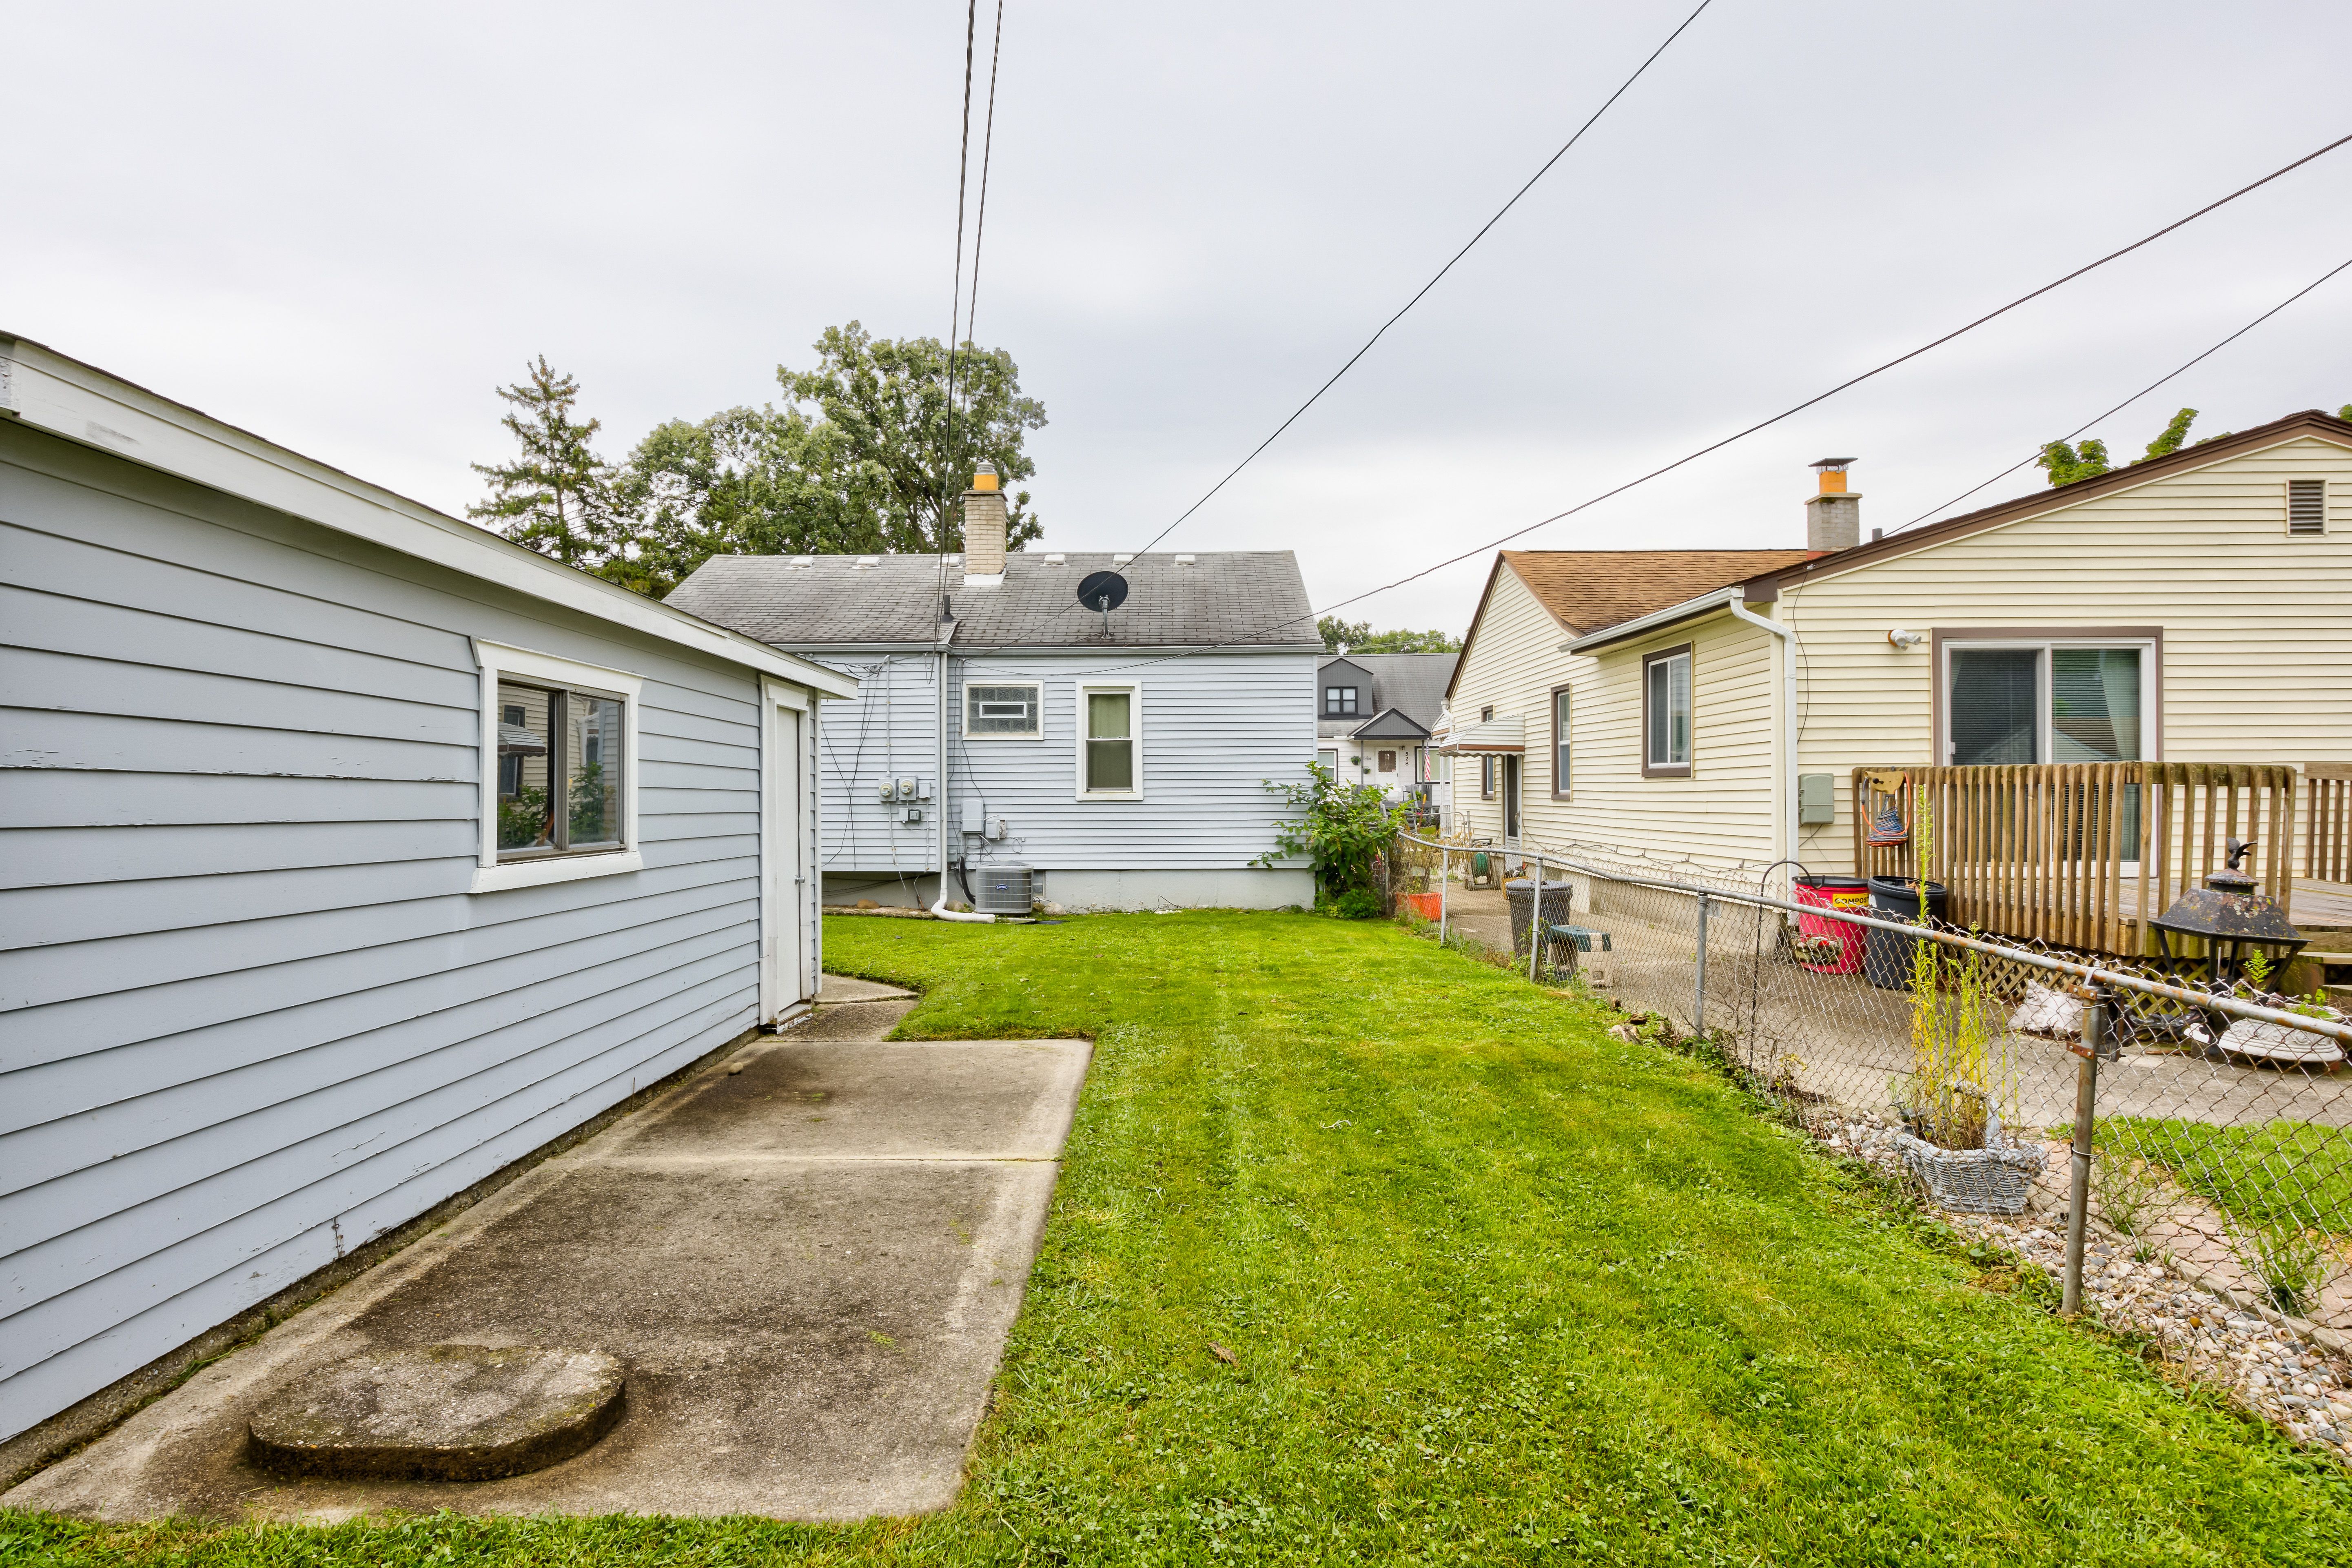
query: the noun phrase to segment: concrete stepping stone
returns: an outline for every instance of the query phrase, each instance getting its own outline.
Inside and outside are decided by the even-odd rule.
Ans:
[[[828,973],[821,973],[817,1002],[822,1005],[898,999],[910,999],[916,994],[911,991],[877,982]]]
[[[488,1480],[538,1470],[584,1451],[608,1431],[623,1412],[621,1363],[608,1353],[576,1350],[445,1344],[369,1352],[343,1359],[290,1383],[268,1398],[249,1419],[250,1456],[257,1465],[281,1473],[343,1479]]]

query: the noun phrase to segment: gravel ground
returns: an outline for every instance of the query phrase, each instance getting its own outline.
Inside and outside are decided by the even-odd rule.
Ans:
[[[2352,1465],[2352,1360],[2303,1334],[2232,1304],[2167,1268],[2162,1258],[2137,1258],[2132,1244],[2094,1231],[2086,1244],[2084,1288],[2085,1310],[2109,1328],[2141,1336],[2160,1352],[2170,1373],[2220,1387],[2242,1408],[2269,1422],[2305,1446],[2327,1449]],[[2065,1238],[2058,1217],[2028,1214],[2013,1217],[1947,1214],[1954,1228],[2019,1256],[2063,1282]],[[1900,1176],[1904,1167],[1893,1143],[1901,1129],[1872,1118],[1832,1111],[1813,1115],[1810,1130],[1826,1145]]]

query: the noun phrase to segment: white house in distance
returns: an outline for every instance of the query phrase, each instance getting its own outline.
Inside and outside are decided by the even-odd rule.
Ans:
[[[2352,425],[2315,409],[1936,523],[1865,540],[1844,459],[1823,459],[1818,493],[1807,500],[1808,546],[1774,551],[1507,552],[1497,558],[1450,694],[1460,772],[1454,799],[1481,836],[1548,847],[1580,845],[1748,873],[1790,859],[1819,873],[1854,869],[1853,769],[2105,762],[2286,763],[2315,780],[2352,765]]]
[[[1253,864],[1273,849],[1284,803],[1266,783],[1302,783],[1315,749],[1315,666],[1322,651],[1297,562],[1288,551],[1121,555],[1006,551],[1006,502],[990,471],[963,497],[963,555],[714,557],[671,594],[669,604],[858,678],[860,696],[830,710],[824,736],[824,836],[821,859],[826,904],[995,904],[1025,868],[1034,900],[1068,910],[1310,905],[1311,871]],[[1124,602],[1106,611],[1080,606],[1076,590],[1091,573],[1116,570],[1130,586]]]
[[[818,984],[816,715],[855,679],[603,582],[31,342],[0,336],[0,652],[7,702],[0,774],[0,1440],[68,1441],[74,1423],[121,1411],[225,1345],[233,1323],[275,1299],[299,1299],[541,1148],[755,1030],[803,1011]]]
[[[1428,793],[1419,788],[1436,780],[1432,737],[1439,723],[1458,654],[1343,654],[1325,658],[1318,667],[1318,757],[1342,784],[1371,784],[1392,796]]]

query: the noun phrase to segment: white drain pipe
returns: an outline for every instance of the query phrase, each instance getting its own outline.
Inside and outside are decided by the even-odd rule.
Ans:
[[[1759,616],[1747,609],[1741,591],[1735,590],[1725,601],[1725,606],[1734,617],[1770,633],[1779,640],[1777,648],[1782,677],[1783,731],[1779,784],[1781,805],[1783,841],[1780,858],[1795,861],[1799,846],[1798,757],[1798,669],[1792,628],[1777,620]]]
[[[934,808],[939,813],[938,850],[940,896],[929,911],[941,921],[972,923],[994,923],[996,917],[990,913],[955,911],[948,909],[950,807],[948,783],[949,654],[943,639],[938,658],[937,763]],[[948,637],[952,637],[953,623],[949,623]]]

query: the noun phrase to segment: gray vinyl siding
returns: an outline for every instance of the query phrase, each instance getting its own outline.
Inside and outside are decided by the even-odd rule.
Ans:
[[[824,655],[818,661],[859,679],[859,693],[855,700],[826,703],[820,744],[823,804],[822,869],[829,878],[855,872],[879,878],[923,874],[936,869],[938,657],[926,651]],[[882,784],[905,777],[931,784],[934,798],[921,803],[927,820],[917,826],[903,825],[904,803],[884,804],[878,795]]]
[[[937,810],[948,810],[951,843],[957,843],[962,803],[977,799],[988,815],[1006,817],[1010,835],[990,852],[1047,869],[1239,869],[1271,849],[1283,804],[1264,782],[1303,782],[1316,746],[1316,655],[1309,653],[1106,654],[1074,651],[1034,654],[991,653],[950,659],[949,788],[933,792],[922,827],[895,826],[903,808],[880,804],[880,784],[892,776],[932,780],[937,770],[935,653],[824,654],[823,660],[860,679],[857,701],[828,704],[823,761],[827,873],[929,870],[937,843]],[[1144,800],[1077,801],[1076,690],[1080,683],[1135,683],[1140,689]],[[1043,739],[966,741],[961,734],[963,689],[967,682],[1040,681]]]
[[[756,1019],[759,967],[760,693],[757,675],[0,421],[0,1436],[18,1432],[428,1208],[744,1030]],[[636,769],[643,872],[470,896],[478,838],[478,680],[469,635],[643,676]]]

